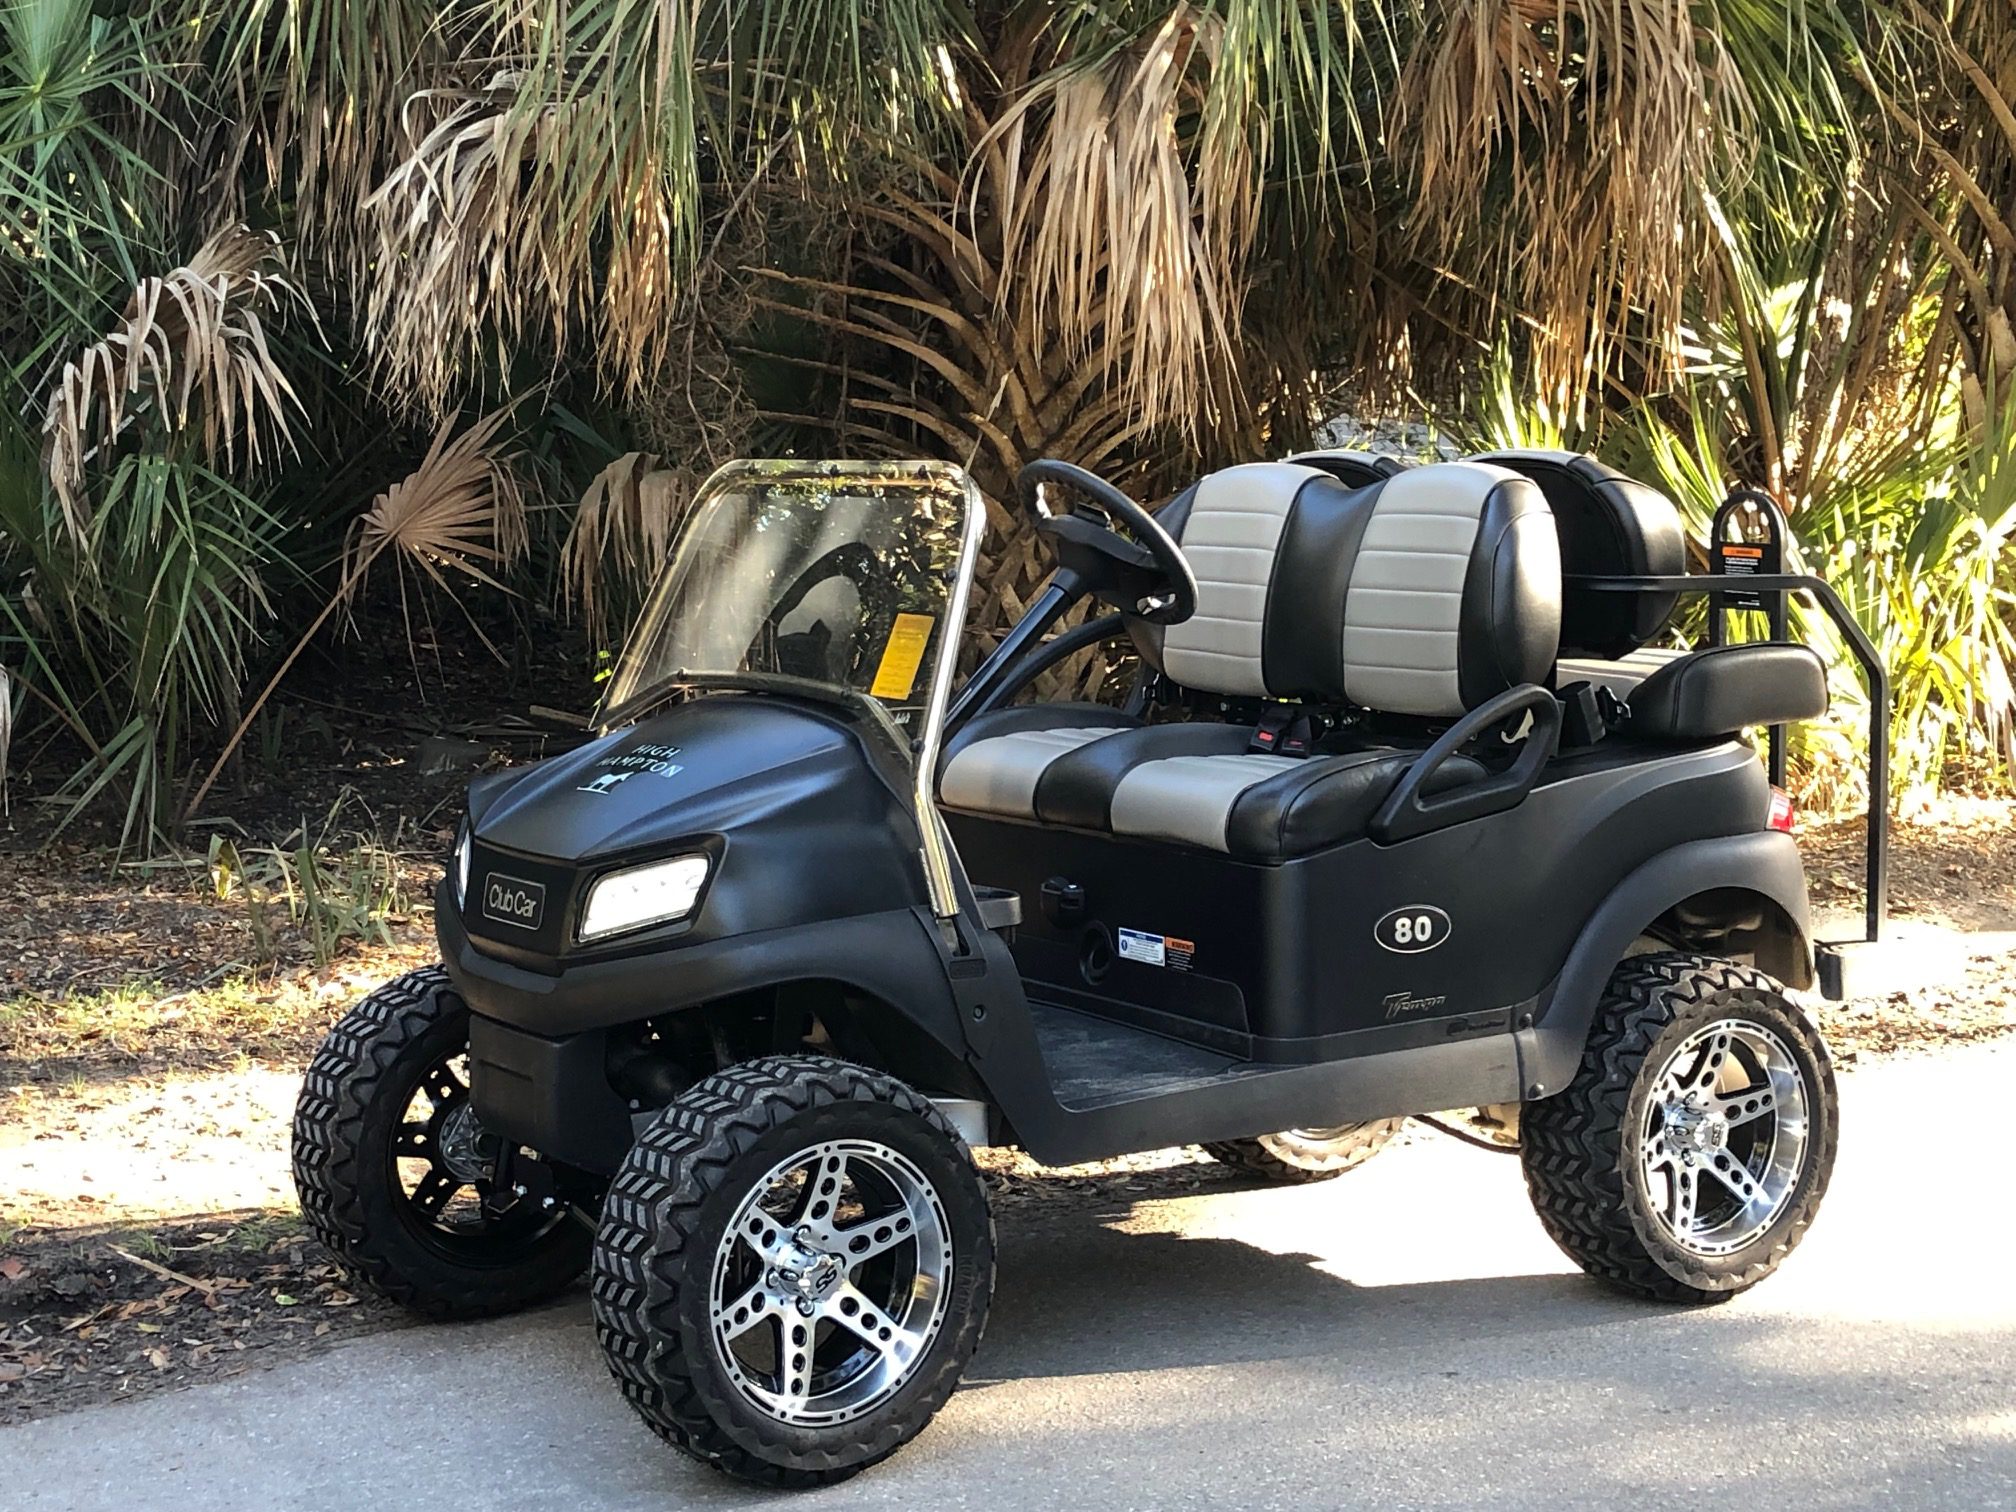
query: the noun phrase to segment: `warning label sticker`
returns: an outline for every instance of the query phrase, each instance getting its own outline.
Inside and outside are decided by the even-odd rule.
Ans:
[[[1166,963],[1166,937],[1140,931],[1122,928],[1118,932],[1118,952],[1121,958],[1159,967]]]
[[[902,702],[912,695],[935,621],[933,616],[908,613],[897,614],[869,692],[876,698]]]
[[[1184,971],[1191,969],[1195,948],[1194,942],[1185,939],[1123,928],[1118,931],[1118,953],[1121,958],[1148,965]]]

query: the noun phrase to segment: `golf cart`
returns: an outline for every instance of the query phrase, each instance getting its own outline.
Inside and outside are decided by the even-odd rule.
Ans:
[[[1021,480],[1055,575],[955,692],[984,504],[959,469],[932,463],[739,462],[717,472],[694,503],[585,745],[478,781],[436,907],[443,960],[375,991],[337,1023],[306,1074],[293,1150],[303,1209],[325,1243],[369,1286],[430,1316],[476,1317],[536,1302],[590,1269],[595,1329],[624,1395],[670,1443],[750,1481],[799,1486],[840,1479],[895,1452],[945,1403],[979,1340],[994,1281],[994,1228],[969,1146],[1014,1145],[1053,1165],[1193,1143],[1255,1175],[1307,1181],[1360,1163],[1409,1115],[1471,1108],[1517,1143],[1546,1230],[1592,1276],[1656,1300],[1711,1303],[1756,1284],[1798,1243],[1819,1205],[1836,1151],[1836,1087],[1820,1035],[1789,991],[1816,984],[1805,884],[1785,805],[1746,733],[1824,712],[1822,660],[1787,638],[1652,655],[1684,594],[1713,590],[1716,611],[1811,593],[1875,667],[1826,586],[1751,560],[1751,577],[1689,576],[1673,506],[1585,457],[1512,453],[1412,468],[1339,454],[1213,472],[1153,514],[1089,472],[1045,460]],[[1047,667],[1105,641],[1132,644],[1141,670],[1118,705],[1015,701]],[[1879,769],[1870,854],[1881,858]]]

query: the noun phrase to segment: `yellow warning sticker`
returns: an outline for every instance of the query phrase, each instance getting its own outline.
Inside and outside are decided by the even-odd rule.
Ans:
[[[911,696],[935,622],[934,616],[906,613],[897,614],[869,692],[875,697],[900,702]]]

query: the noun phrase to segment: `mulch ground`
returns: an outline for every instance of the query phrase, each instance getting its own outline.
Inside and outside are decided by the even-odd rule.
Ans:
[[[407,1325],[412,1318],[394,1305],[350,1290],[340,1270],[302,1230],[298,1215],[257,1213],[158,1222],[141,1231],[86,1226],[17,1234],[0,1258],[0,1424],[229,1376],[359,1335]]]

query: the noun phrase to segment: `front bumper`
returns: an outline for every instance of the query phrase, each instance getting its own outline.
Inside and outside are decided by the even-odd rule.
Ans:
[[[607,1035],[598,1031],[554,1039],[519,1030],[477,1014],[470,1021],[469,1061],[472,1105],[483,1126],[554,1160],[603,1175],[613,1174],[633,1140],[632,1111],[611,1087],[607,1071]]]
[[[458,991],[477,1015],[552,1039],[635,1022],[653,1015],[791,981],[834,980],[933,1018],[952,1011],[943,968],[925,920],[913,909],[861,914],[706,941],[663,943],[637,954],[566,961],[547,971],[513,963],[479,948],[465,928],[448,883],[437,889],[435,919],[440,952]]]

